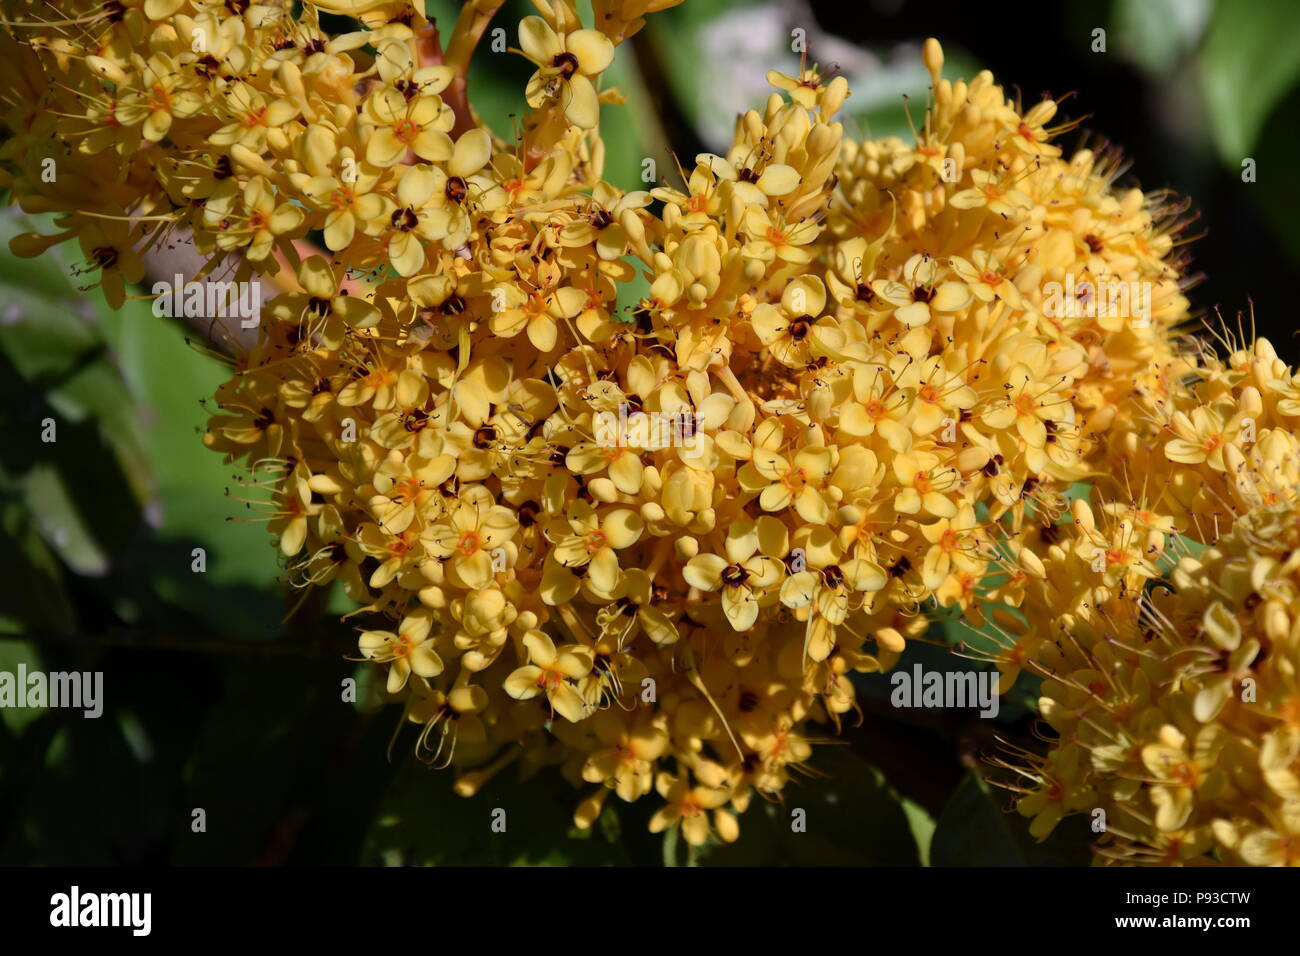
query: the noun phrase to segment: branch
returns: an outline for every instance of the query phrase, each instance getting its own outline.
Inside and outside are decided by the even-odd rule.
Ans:
[[[202,279],[197,279],[210,262],[198,252],[188,229],[177,229],[163,242],[154,245],[141,254],[146,273],[145,280],[147,288],[152,289],[155,283],[165,282],[171,287],[181,277],[182,288],[196,281],[202,282],[205,289],[212,283],[234,281],[240,265],[238,257],[228,256],[211,269]],[[246,353],[257,343],[258,327],[244,328],[238,316],[223,317],[189,316],[182,314],[172,317],[217,351],[231,358],[238,358]]]
[[[455,139],[476,125],[468,100],[467,76],[473,52],[497,11],[504,5],[504,0],[476,0],[465,5],[462,9],[445,51],[440,46],[436,26],[431,22],[427,28],[430,33],[420,39],[420,63],[425,66],[443,64],[453,67],[455,76],[448,88],[443,91],[442,98],[455,112],[456,122],[450,134]]]

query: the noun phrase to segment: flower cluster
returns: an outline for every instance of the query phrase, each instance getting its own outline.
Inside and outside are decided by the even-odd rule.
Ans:
[[[1135,402],[1150,412],[1142,431],[1113,437],[1115,462],[1143,478],[1098,482],[1098,497],[1115,496],[1096,513],[1083,499],[1074,501],[1068,521],[1025,529],[1005,546],[1025,573],[1013,601],[1020,615],[996,611],[1006,645],[995,657],[1007,688],[1023,669],[1043,677],[1039,711],[1056,736],[1046,754],[1021,753],[1003,764],[1022,776],[1017,809],[1032,820],[1031,832],[1044,839],[1068,813],[1092,815],[1098,862],[1167,865],[1208,858],[1241,865],[1300,864],[1298,780],[1300,647],[1292,624],[1300,460],[1288,390],[1294,375],[1263,339],[1220,360],[1208,356],[1168,377],[1163,395],[1137,393]]]
[[[1098,524],[1091,509],[1079,500],[1058,544],[1053,545],[1024,611],[1038,635],[1028,644],[1023,637],[1003,667],[1028,666],[1044,675],[1039,711],[1059,737],[1045,755],[1021,754],[1008,763],[1024,778],[1017,809],[1032,820],[1030,831],[1042,839],[1070,812],[1091,815],[1098,862],[1170,866],[1212,858],[1236,865],[1300,865],[1300,644],[1296,640],[1298,523],[1294,499],[1249,510],[1212,548],[1176,559],[1175,549],[1162,547],[1165,531],[1149,525],[1139,513],[1106,512]],[[1055,612],[1044,610],[1044,601],[1058,601]]]
[[[208,262],[284,288],[262,312],[259,338],[219,393],[206,444],[271,481],[270,526],[296,584],[340,585],[372,622],[359,636],[359,655],[386,667],[389,692],[402,696],[421,757],[458,768],[457,791],[470,794],[506,765],[556,765],[587,790],[575,818],[589,826],[611,792],[628,801],[658,791],[654,829],[680,825],[690,843],[733,838],[753,792],[774,797],[811,755],[812,722],[837,722],[856,707],[850,673],[889,669],[935,609],[980,621],[986,602],[1024,603],[1051,528],[1070,486],[1145,452],[1112,436],[1143,435],[1156,409],[1189,447],[1208,425],[1178,404],[1185,356],[1175,337],[1188,312],[1175,242],[1181,208],[1163,195],[1116,189],[1117,159],[1087,150],[1062,155],[1052,99],[1023,110],[984,72],[970,82],[944,80],[938,43],[925,44],[934,97],[915,140],[851,141],[835,118],[850,90],[814,65],[793,76],[772,73],[769,101],[739,117],[726,154],[701,154],[677,185],[626,193],[605,181],[600,108],[621,98],[602,81],[616,49],[664,0],[597,1],[591,29],[568,0],[546,3],[518,26],[518,53],[533,63],[519,136],[505,140],[479,123],[465,98],[465,64],[499,3],[472,0],[446,42],[407,0],[291,5],[195,0],[68,4],[73,36],[32,13],[0,41],[15,67],[5,90],[4,182],[28,211],[58,213],[56,234],[19,236],[13,251],[30,256],[75,236],[112,302],[144,273],[141,256],[187,234]],[[1289,379],[1236,361],[1204,387],[1235,388],[1243,375],[1266,376],[1283,418]],[[356,32],[324,33],[319,11],[356,16]],[[639,274],[650,289],[629,311],[618,302]]]

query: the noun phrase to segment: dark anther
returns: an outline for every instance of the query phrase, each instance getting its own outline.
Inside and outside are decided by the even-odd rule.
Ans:
[[[448,199],[456,203],[462,203],[468,194],[468,187],[466,181],[461,177],[458,176],[448,177],[445,187],[445,194]]]
[[[552,66],[560,71],[561,76],[567,78],[577,72],[579,68],[579,62],[577,58],[574,54],[567,52],[562,52],[553,57]]]

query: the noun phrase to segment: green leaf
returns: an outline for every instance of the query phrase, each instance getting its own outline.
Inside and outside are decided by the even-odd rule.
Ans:
[[[1124,55],[1150,73],[1163,74],[1171,69],[1194,48],[1204,29],[1213,6],[1211,0],[1116,0],[1112,31],[1116,45]]]
[[[223,661],[222,699],[206,713],[185,771],[185,816],[174,831],[173,862],[179,864],[240,865],[256,861],[275,862],[288,850],[303,815],[303,809],[318,800],[336,749],[355,723],[355,712],[340,694],[341,676],[349,671],[346,662],[297,658],[277,663],[247,658]],[[192,812],[196,807],[205,810],[207,831],[194,833]]]
[[[68,487],[59,471],[46,463],[38,463],[28,473],[24,481],[28,510],[37,517],[42,534],[74,572],[81,575],[98,576],[108,572],[109,557],[83,519],[76,498],[76,490]]]
[[[0,671],[13,675],[16,682],[19,665],[24,666],[28,672],[39,671],[43,669],[41,658],[34,643],[26,641],[0,640]],[[25,707],[7,706],[0,709],[0,720],[6,728],[19,735],[27,726],[49,709],[45,707]],[[1,770],[5,761],[0,761]]]
[[[5,580],[5,587],[0,590],[0,631],[7,633],[25,633],[33,629],[47,628],[59,630],[71,630],[75,621],[70,601],[63,587],[63,572],[58,560],[32,525],[29,513],[18,498],[0,504],[0,579]]]
[[[173,598],[199,600],[211,585],[248,585],[267,588],[279,574],[278,556],[264,522],[243,520],[257,515],[225,496],[227,488],[238,494],[234,468],[204,446],[201,437],[209,416],[201,404],[229,375],[228,369],[187,342],[183,329],[145,309],[130,309],[108,318],[105,324],[129,386],[135,396],[142,425],[142,442],[153,465],[158,499],[156,536],[159,541],[201,545],[207,552],[207,571],[202,580],[190,572],[188,554],[168,577]]]
[[[1300,22],[1293,0],[1256,0],[1247,7],[1220,0],[1211,23],[1200,58],[1200,75],[1211,127],[1222,160],[1230,166],[1237,166],[1251,152],[1267,118],[1300,76]]]
[[[523,782],[508,767],[473,797],[456,796],[452,788],[456,773],[451,770],[433,770],[416,761],[409,750],[413,731],[409,728],[394,748],[393,759],[400,766],[364,844],[361,862],[368,865],[461,866],[627,865],[630,861],[622,839],[616,797],[610,797],[599,821],[586,832],[573,827],[571,812],[583,794],[564,780],[554,767],[549,767]],[[493,829],[494,820],[505,824],[501,833]],[[380,719],[398,719],[394,709]]]
[[[620,48],[611,67],[606,71],[602,85],[606,89],[616,87],[628,100],[622,104],[604,104],[601,109],[600,134],[605,145],[605,159],[602,177],[614,186],[627,191],[647,190],[657,185],[656,181],[646,182],[643,178],[647,159],[653,161],[655,175],[652,180],[662,177],[672,163],[668,145],[658,135],[653,146],[647,141],[658,129],[658,120],[648,106],[649,96],[641,77],[635,66],[632,47],[628,44]]]
[[[1029,834],[1029,820],[1003,808],[1008,799],[999,799],[994,789],[976,773],[971,772],[963,780],[938,819],[931,846],[931,863],[936,866],[1086,866],[1090,858],[1086,818],[1078,816],[1063,821],[1046,841],[1037,844]],[[1010,796],[1000,791],[1002,798]]]
[[[709,866],[918,866],[928,852],[929,829],[928,816],[918,805],[902,800],[880,771],[844,746],[831,745],[817,748],[810,762],[818,775],[809,781],[796,777],[786,786],[783,803],[768,803],[755,795],[748,810],[739,817],[741,833],[738,842],[727,845],[712,844],[701,851],[702,863]],[[804,811],[805,830],[795,829],[795,810]]]

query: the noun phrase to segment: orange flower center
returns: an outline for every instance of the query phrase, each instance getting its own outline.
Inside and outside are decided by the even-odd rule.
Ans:
[[[151,90],[151,94],[148,102],[151,110],[157,111],[161,110],[165,111],[169,111],[171,107],[171,98],[169,92],[161,85],[154,85]]]
[[[547,312],[547,305],[544,297],[537,294],[532,294],[526,301],[523,306],[523,310],[528,314],[530,318],[539,318]]]
[[[397,373],[387,368],[381,368],[372,372],[365,380],[368,385],[375,388],[379,388],[391,384],[397,380]]]
[[[421,482],[417,479],[408,477],[399,480],[396,484],[395,496],[404,500],[409,501],[418,498],[421,492]]]
[[[398,141],[409,145],[420,134],[420,125],[409,119],[404,119],[397,122],[393,128],[393,134]]]
[[[1280,709],[1279,715],[1285,724],[1290,727],[1296,728],[1300,728],[1300,695],[1288,699]]]
[[[1198,786],[1200,776],[1199,769],[1193,764],[1185,762],[1175,766],[1172,771],[1171,777],[1185,788],[1194,789]]]

